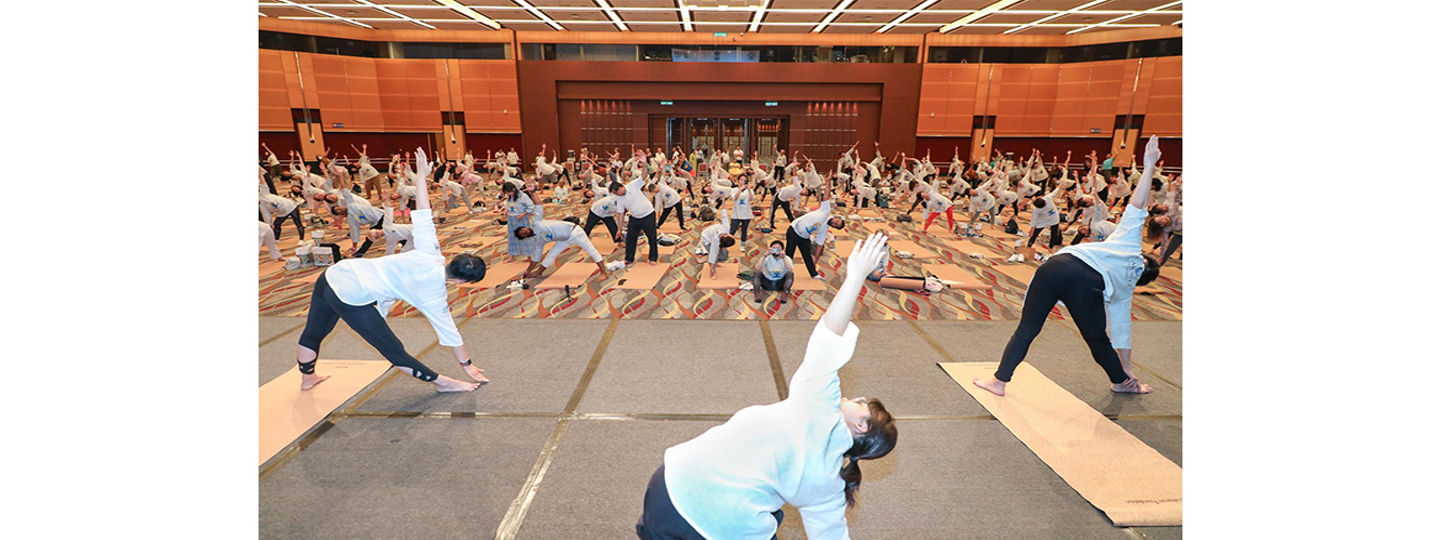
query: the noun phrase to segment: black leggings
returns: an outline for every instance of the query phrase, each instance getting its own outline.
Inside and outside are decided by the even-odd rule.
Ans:
[[[774,200],[771,207],[770,216],[770,227],[772,230],[775,226],[774,220],[777,208],[783,210],[788,220],[793,222],[794,218],[793,214],[792,214],[790,201],[780,200],[777,196]]]
[[[748,241],[748,230],[751,220],[752,219],[738,219],[732,218],[730,222],[730,228],[732,235],[736,231],[738,225],[739,234],[741,243]]]
[[[409,369],[416,378],[426,381],[435,381],[439,374],[430,369],[405,351],[403,344],[388,326],[373,302],[363,306],[356,306],[344,303],[332,290],[322,271],[313,288],[306,325],[299,340],[300,345],[316,352],[318,357],[322,341],[332,331],[338,320],[343,319],[351,328],[395,366]]]
[[[643,233],[647,239],[649,247],[648,261],[653,262],[658,261],[659,254],[658,247],[658,238],[655,213],[651,212],[648,216],[640,218],[631,217],[627,222],[625,259],[626,265],[634,262],[638,238]]]
[[[611,234],[611,238],[617,241],[619,240],[618,226],[613,216],[600,217],[591,210],[588,214],[583,230],[588,237],[596,224],[604,223]]]
[[[652,475],[644,495],[642,515],[637,522],[635,529],[638,537],[643,540],[700,540],[704,538],[677,510],[670,499],[664,479],[664,465],[662,464]],[[783,509],[772,512],[776,525],[777,531],[784,518]],[[771,536],[775,540],[778,536]]]
[[[1048,243],[1049,247],[1054,248],[1063,244],[1062,237],[1059,225],[1057,224],[1049,227],[1050,235]],[[1026,247],[1032,247],[1041,232],[1042,228],[1033,228]]]
[[[793,227],[787,226],[785,246],[785,252],[787,257],[792,257],[797,249],[801,252],[804,263],[809,274],[812,278],[818,276],[818,272],[815,265],[812,243],[810,239],[802,237],[794,231]]]
[[[1104,370],[1112,383],[1119,384],[1129,379],[1115,350],[1110,343],[1106,328],[1107,316],[1103,295],[1105,284],[1101,275],[1082,260],[1066,252],[1051,258],[1038,268],[1026,291],[1020,322],[1006,346],[995,376],[1000,381],[1009,382],[1015,370],[1025,357],[1031,343],[1039,334],[1049,314],[1058,301],[1063,301],[1071,317],[1089,348],[1094,359]]]
[[[673,205],[664,208],[657,223],[657,228],[663,225],[673,210],[676,211],[676,215],[681,229],[685,227],[684,221],[685,217],[683,202],[683,200]]]
[[[1175,251],[1181,246],[1183,239],[1182,233],[1176,232],[1171,233],[1162,255],[1158,261],[1158,265],[1164,265]]]
[[[359,258],[364,256],[373,243],[368,234],[366,234],[364,241],[353,256],[353,258]],[[383,230],[383,221],[378,222],[369,229],[373,230]]]
[[[299,205],[290,213],[283,216],[276,217],[272,223],[272,229],[277,242],[281,236],[283,222],[287,219],[292,219],[296,227],[301,241],[304,241],[305,233],[305,229],[301,220]]]

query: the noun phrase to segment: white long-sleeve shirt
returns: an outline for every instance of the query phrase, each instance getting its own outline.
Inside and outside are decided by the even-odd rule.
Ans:
[[[1115,349],[1131,349],[1131,307],[1135,285],[1144,269],[1141,232],[1147,212],[1127,203],[1125,212],[1115,230],[1102,242],[1073,245],[1058,250],[1056,254],[1069,253],[1079,258],[1101,274],[1105,285],[1103,296],[1107,312],[1111,344]]]
[[[672,504],[684,519],[707,539],[772,538],[778,527],[771,513],[788,503],[799,508],[806,534],[812,540],[849,539],[843,483],[839,476],[844,454],[853,446],[853,438],[845,425],[839,408],[841,397],[838,370],[852,358],[859,329],[851,322],[843,335],[836,335],[821,321],[811,334],[803,361],[790,381],[788,398],[778,403],[743,408],[725,422],[686,442],[667,449],[664,456],[664,477]]]
[[[355,258],[340,261],[325,271],[325,278],[339,299],[349,305],[363,306],[374,302],[382,318],[388,314],[395,301],[403,300],[422,313],[435,331],[440,345],[451,347],[464,345],[448,307],[444,258],[440,250],[431,210],[425,209],[411,212],[415,251],[371,259]]]

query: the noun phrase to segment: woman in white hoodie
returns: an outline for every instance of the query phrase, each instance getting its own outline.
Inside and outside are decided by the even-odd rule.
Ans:
[[[807,536],[815,540],[849,538],[845,510],[852,505],[861,480],[858,460],[883,458],[895,447],[898,433],[892,417],[879,401],[862,398],[842,399],[838,372],[852,357],[859,329],[849,320],[868,272],[878,263],[887,239],[878,232],[857,244],[848,259],[845,280],[811,335],[804,360],[790,381],[788,397],[779,403],[743,408],[725,422],[693,439],[667,449],[662,464],[652,476],[644,498],[644,509],[635,529],[641,539],[766,539],[773,538],[784,516],[780,509],[786,502],[799,508]]]

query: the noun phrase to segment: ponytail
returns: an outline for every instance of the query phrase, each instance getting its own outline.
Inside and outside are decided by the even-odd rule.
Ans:
[[[852,446],[844,455],[850,459],[849,463],[842,466],[839,475],[845,484],[844,490],[847,506],[855,506],[855,495],[861,483],[862,475],[858,462],[862,459],[877,459],[886,455],[893,449],[897,441],[898,433],[892,416],[878,399],[871,399],[867,402],[871,413],[868,431],[854,437]]]
[[[855,494],[858,490],[862,479],[862,473],[857,460],[852,457],[848,464],[843,466],[840,471],[840,478],[845,482],[844,493],[848,507],[852,507],[856,504]]]

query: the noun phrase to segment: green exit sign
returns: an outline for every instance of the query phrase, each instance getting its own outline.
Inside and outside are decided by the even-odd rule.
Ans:
[[[719,38],[727,37],[729,33],[725,32],[715,32],[714,31],[713,36]]]
[[[664,105],[666,106],[673,105],[673,101],[660,101],[660,105]]]
[[[764,106],[771,107],[778,106],[778,102],[776,101],[766,101],[768,102],[764,102]]]

